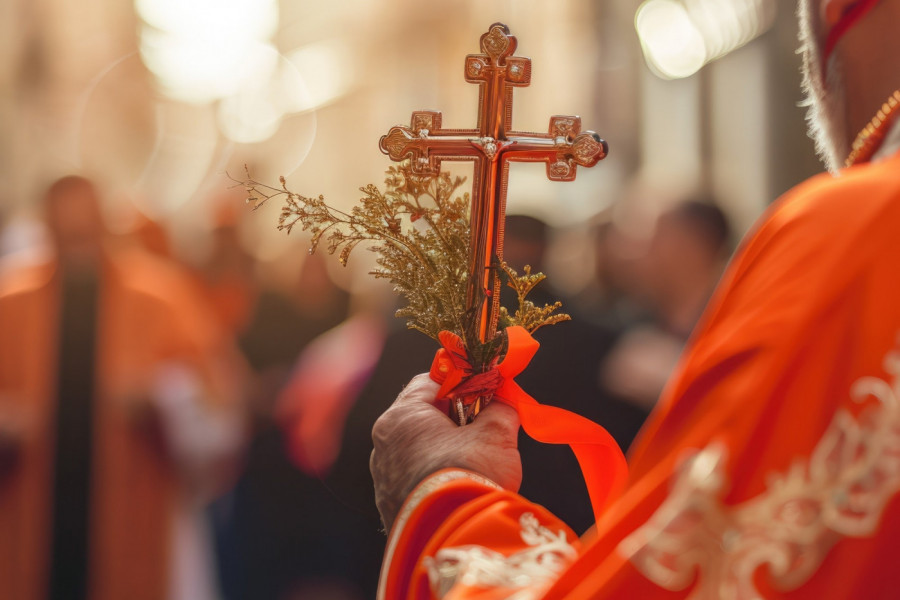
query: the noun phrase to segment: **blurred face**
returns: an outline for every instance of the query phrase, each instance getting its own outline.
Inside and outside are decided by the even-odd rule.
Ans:
[[[47,223],[61,260],[69,262],[93,261],[99,257],[102,239],[105,231],[95,188],[86,180],[78,178],[68,178],[55,183],[48,192],[46,199]]]
[[[545,249],[542,243],[525,239],[517,238],[506,238],[504,245],[504,260],[512,267],[520,271],[526,265],[530,265],[534,271],[541,271],[543,268],[542,264]]]
[[[691,229],[680,224],[674,219],[663,216],[657,224],[648,254],[649,266],[653,278],[660,282],[677,281],[681,279],[699,264],[703,255],[702,248]]]

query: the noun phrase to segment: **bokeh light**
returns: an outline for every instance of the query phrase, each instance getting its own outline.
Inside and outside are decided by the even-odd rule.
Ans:
[[[674,0],[652,0],[643,4],[636,15],[636,27],[648,65],[656,73],[667,78],[678,78],[690,76],[701,68],[706,61],[707,54],[703,36],[691,20],[684,5]]]
[[[274,136],[287,116],[293,113],[310,111],[340,95],[347,86],[342,78],[347,76],[333,46],[321,45],[299,48],[292,53],[290,60],[281,54],[271,40],[279,26],[279,8],[277,0],[235,0],[223,3],[206,0],[195,2],[180,2],[176,0],[135,0],[136,11],[143,21],[140,30],[140,55],[147,68],[152,72],[161,95],[174,101],[200,105],[213,105],[220,133],[230,141],[241,144],[259,143]],[[307,76],[312,78],[314,85],[308,83]]]
[[[646,0],[638,9],[635,19],[635,25],[648,67],[658,76],[668,79],[690,77],[706,64],[731,52],[759,36],[771,26],[777,9],[774,0]]]

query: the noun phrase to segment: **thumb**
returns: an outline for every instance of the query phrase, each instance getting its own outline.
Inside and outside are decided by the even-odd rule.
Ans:
[[[512,447],[516,446],[518,431],[520,424],[518,412],[513,408],[501,401],[494,399],[478,415],[473,422],[463,427],[463,429],[473,428],[470,430],[486,432],[497,440],[512,441]]]

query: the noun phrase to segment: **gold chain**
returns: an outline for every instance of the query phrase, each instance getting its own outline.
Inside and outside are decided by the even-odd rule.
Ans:
[[[869,160],[872,156],[884,138],[893,120],[900,112],[900,90],[896,90],[882,106],[875,116],[857,136],[852,145],[852,149],[845,162],[845,167],[849,167]]]

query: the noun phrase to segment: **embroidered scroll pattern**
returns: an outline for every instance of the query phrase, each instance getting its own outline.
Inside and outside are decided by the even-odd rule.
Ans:
[[[891,351],[883,363],[893,382],[864,376],[851,387],[851,397],[856,403],[871,402],[856,419],[847,410],[839,410],[807,461],[797,461],[786,473],[773,476],[765,493],[737,506],[724,506],[722,499],[728,490],[725,472],[726,449],[714,443],[687,460],[676,476],[669,496],[647,523],[622,542],[618,549],[648,578],[665,589],[676,591],[685,589],[697,578],[690,600],[755,600],[762,597],[752,581],[755,570],[767,565],[773,585],[787,591],[803,585],[818,568],[828,551],[840,538],[867,536],[874,532],[887,502],[900,490],[900,351]]]
[[[531,600],[537,598],[577,556],[577,551],[568,541],[563,529],[555,533],[541,525],[533,513],[527,512],[520,516],[521,538],[530,547],[508,556],[480,546],[466,546],[442,549],[433,557],[426,557],[425,562],[433,592],[437,598],[442,598],[456,585],[487,588],[502,588],[510,590],[509,600]]]
[[[419,505],[427,496],[440,490],[445,484],[462,479],[467,479],[500,491],[501,487],[489,479],[470,471],[448,469],[439,472],[423,480],[413,491],[404,503],[390,533],[378,586],[377,600],[385,600],[387,575],[400,539],[412,514]]]

